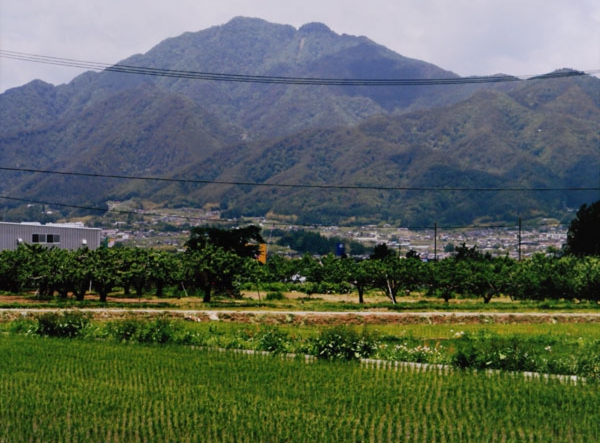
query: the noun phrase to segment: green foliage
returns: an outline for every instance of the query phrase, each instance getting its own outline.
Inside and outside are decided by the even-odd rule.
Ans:
[[[181,330],[180,326],[165,316],[161,316],[151,320],[147,320],[131,317],[120,320],[111,321],[107,326],[107,334],[118,341],[127,342],[150,343],[164,344],[177,341]]]
[[[351,361],[370,357],[375,351],[377,347],[377,338],[366,330],[359,333],[354,329],[346,326],[334,326],[334,327],[323,329],[316,338],[312,339],[310,343],[310,353],[320,359],[339,361]]]
[[[170,206],[186,204],[197,206],[217,202],[231,215],[289,214],[313,223],[371,221],[392,221],[406,225],[429,226],[435,221],[458,225],[486,215],[494,220],[514,219],[517,214],[558,215],[598,191],[538,193],[514,199],[511,193],[451,192],[438,193],[341,189],[272,188],[267,186],[212,186],[211,181],[267,184],[272,183],[335,185],[398,187],[496,188],[515,187],[578,188],[596,182],[600,162],[597,150],[599,81],[592,76],[538,79],[501,90],[483,84],[470,88],[423,87],[413,88],[383,87],[304,88],[300,86],[185,82],[173,78],[129,76],[104,71],[95,76],[88,73],[64,89],[35,81],[2,96],[0,127],[2,138],[2,164],[23,165],[34,163],[41,169],[52,170],[64,164],[102,176],[118,163],[126,176],[188,177],[198,183],[181,183],[57,176],[46,177],[33,188],[26,173],[4,176],[6,194],[29,193],[30,198],[94,207],[108,200],[145,197]],[[140,65],[171,67],[181,70],[212,72],[236,72],[303,77],[404,78],[441,78],[449,74],[431,64],[403,57],[363,38],[341,35],[311,24],[299,30],[258,20],[238,18],[225,25],[168,39],[136,59]],[[37,219],[48,216],[38,208],[14,210],[13,219]],[[239,144],[249,133],[251,141]]]
[[[358,441],[444,441],[448,443],[492,441],[598,442],[599,392],[595,386],[525,378],[503,374],[483,374],[337,364],[306,363],[303,359],[273,358],[168,345],[160,348],[93,341],[75,341],[66,346],[60,340],[40,340],[15,336],[0,339],[0,390],[2,397],[0,440],[9,442],[50,441],[123,441],[135,443],[151,441],[200,441],[211,442],[302,441],[335,442]]]
[[[465,333],[452,344],[457,348],[451,355],[451,365],[461,369],[475,369],[479,370],[490,369],[513,371],[530,371],[540,373],[574,375],[581,376],[592,382],[600,381],[600,341],[596,340],[585,344],[580,337],[575,344],[576,352],[572,349],[561,353],[560,348],[568,349],[572,347],[568,338],[546,335],[533,336],[513,335],[500,335],[480,330],[478,334]]]
[[[85,248],[73,251],[27,245],[12,251],[0,251],[0,291],[19,292],[32,291],[38,299],[50,302],[56,293],[62,303],[71,303],[70,295],[82,303],[91,281],[93,289],[104,304],[112,291],[122,291],[127,297],[133,289],[137,298],[154,290],[156,295],[179,294],[185,289],[186,294],[201,294],[208,303],[214,294],[236,299],[241,298],[241,289],[255,290],[258,282],[260,289],[273,293],[297,290],[308,294],[323,293],[347,294],[354,288],[358,294],[359,302],[363,304],[365,292],[371,289],[381,290],[395,305],[402,294],[429,293],[448,301],[453,298],[480,297],[486,305],[495,297],[505,295],[517,300],[532,300],[543,303],[555,300],[596,302],[600,300],[600,258],[593,256],[562,256],[538,254],[519,262],[509,258],[491,258],[465,247],[454,257],[426,263],[415,257],[401,258],[387,248],[383,258],[358,261],[351,258],[335,258],[332,253],[317,259],[306,253],[301,259],[287,259],[274,254],[264,266],[252,258],[241,257],[233,252],[208,244],[203,249],[177,253],[137,248],[101,248],[91,251]]]
[[[10,333],[21,334],[28,334],[35,333],[38,329],[38,323],[35,319],[27,317],[22,317],[15,320],[11,321],[8,329]]]
[[[257,348],[258,350],[271,352],[275,354],[283,353],[287,352],[289,348],[288,344],[290,341],[287,333],[275,327],[269,326],[262,326],[257,337],[258,344]]]
[[[373,286],[377,287],[387,295],[393,304],[397,304],[397,297],[402,290],[409,292],[420,288],[422,284],[426,281],[426,275],[424,265],[418,258],[398,258],[394,253],[390,254],[388,249],[380,259],[373,258],[364,262],[364,266],[366,270],[371,276]]]
[[[274,300],[284,300],[285,298],[284,294],[282,292],[276,291],[278,292],[268,292],[265,297],[265,299],[269,301]]]
[[[392,341],[389,343],[384,343],[379,345],[376,353],[377,358],[392,361],[408,362],[426,364],[446,364],[450,362],[450,358],[447,352],[441,348],[439,341],[421,340],[411,337],[404,337],[400,339],[394,337],[390,340],[390,337],[382,337],[382,341]]]
[[[501,337],[489,334],[484,334],[474,337],[466,333],[455,342],[457,348],[455,353],[452,358],[452,364],[457,367],[464,369],[468,368],[477,369],[499,369],[513,371],[535,371],[539,369],[537,361],[539,357],[531,346],[525,341],[516,337]]]
[[[583,204],[578,211],[575,218],[571,222],[567,234],[567,238],[566,249],[567,253],[579,256],[587,256],[589,255],[600,256],[600,199],[591,205]]]
[[[292,230],[275,232],[274,235],[280,235],[276,243],[278,245],[287,247],[301,254],[321,255],[323,256],[336,253],[337,245],[341,243],[346,243],[347,241],[339,237],[334,236],[330,237],[326,237],[317,232],[310,231],[302,229],[296,229]],[[351,240],[348,244],[349,253],[353,255],[361,255],[366,253],[367,249],[363,244]]]
[[[107,333],[118,341],[131,342],[137,341],[145,327],[146,322],[134,317],[112,321],[106,325]]]
[[[257,226],[250,225],[250,226],[232,229],[223,229],[215,227],[196,227],[192,228],[189,239],[186,243],[186,247],[193,251],[198,251],[203,249],[210,245],[235,254],[241,257],[254,258],[258,255],[258,251],[259,243],[264,243],[264,240],[260,234],[261,228]]]
[[[385,243],[380,243],[382,244],[377,244],[374,248],[373,252],[370,256],[370,259],[375,260],[382,260],[393,257],[396,257],[396,252],[390,249]]]
[[[234,253],[209,244],[200,250],[188,250],[183,257],[183,264],[181,280],[185,282],[187,288],[201,290],[204,295],[204,302],[210,302],[213,291],[233,297],[239,297],[239,285],[245,276],[244,270],[248,269],[244,266],[245,260],[255,260],[241,257]]]
[[[166,317],[159,317],[147,323],[146,328],[141,330],[137,341],[144,343],[151,343],[166,344],[175,341],[175,337],[178,332],[177,324]]]
[[[594,346],[590,346],[586,353],[576,359],[573,372],[586,378],[589,382],[600,383],[600,341],[597,341]]]
[[[41,314],[37,317],[37,327],[35,330],[36,333],[43,336],[55,337],[72,338],[82,336],[85,332],[90,322],[90,315],[79,311],[65,311],[63,312],[49,312]]]

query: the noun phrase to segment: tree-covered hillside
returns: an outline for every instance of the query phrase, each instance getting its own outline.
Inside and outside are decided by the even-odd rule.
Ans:
[[[108,70],[82,74],[67,85],[55,87],[38,80],[0,95],[0,195],[14,199],[1,201],[5,209],[31,201],[72,206],[105,206],[107,201],[136,198],[160,205],[218,206],[229,216],[281,214],[312,223],[351,223],[361,221],[388,221],[408,225],[514,219],[517,215],[562,217],[569,209],[597,199],[600,167],[600,79],[577,75],[500,83],[410,86],[379,86],[299,85],[190,79],[180,75],[135,75]],[[364,37],[338,35],[322,24],[314,23],[297,28],[256,19],[237,18],[224,25],[167,39],[147,52],[126,59],[120,65],[184,72],[325,79],[461,79],[456,75],[430,63],[403,57]],[[533,192],[489,192],[480,188],[537,189]],[[589,188],[585,191],[541,191],[541,189]],[[136,179],[150,176],[164,181]]]

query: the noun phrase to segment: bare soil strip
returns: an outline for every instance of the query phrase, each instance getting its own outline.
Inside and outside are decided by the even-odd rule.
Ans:
[[[216,310],[181,310],[159,309],[134,309],[86,308],[77,310],[89,313],[96,320],[110,320],[129,317],[152,318],[165,315],[172,318],[198,322],[229,322],[242,323],[304,325],[336,325],[340,324],[353,325],[376,324],[527,324],[562,323],[600,323],[600,313],[511,313],[467,312],[375,312],[371,311],[351,312],[264,311]],[[59,309],[23,308],[0,309],[0,321],[8,321],[51,311],[59,311]]]

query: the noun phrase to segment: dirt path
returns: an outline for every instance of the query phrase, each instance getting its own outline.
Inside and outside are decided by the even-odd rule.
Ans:
[[[346,324],[351,325],[374,324],[532,324],[555,323],[600,323],[600,313],[499,313],[477,312],[384,312],[373,311],[341,312],[285,311],[232,310],[202,310],[142,309],[83,308],[79,311],[90,313],[95,320],[109,320],[129,317],[152,318],[163,315],[195,322],[229,322],[267,324],[313,325],[325,325]],[[37,315],[44,312],[57,311],[57,309],[23,308],[0,309],[0,321],[8,321],[20,318]]]

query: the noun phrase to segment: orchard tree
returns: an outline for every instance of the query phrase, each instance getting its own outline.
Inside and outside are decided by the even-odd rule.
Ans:
[[[277,254],[270,254],[265,265],[266,274],[265,279],[272,282],[287,282],[292,280],[293,276],[297,273],[295,264],[293,260],[285,258]]]
[[[431,262],[428,267],[429,274],[428,279],[431,291],[437,294],[447,302],[456,294],[463,293],[467,291],[466,287],[469,276],[469,265],[467,260],[459,259],[460,260],[450,257],[442,260]]]
[[[368,261],[367,267],[373,278],[374,285],[383,291],[393,304],[397,304],[397,295],[402,287],[401,259],[400,259],[393,255],[388,255],[387,258],[381,259],[372,259]]]
[[[575,269],[574,265],[579,259],[572,256],[559,258],[547,256],[541,253],[537,253],[530,258],[519,263],[510,270],[509,277],[506,283],[508,293],[514,298],[541,301],[548,299],[573,299],[575,292]]]
[[[28,256],[24,245],[20,245],[16,250],[4,250],[0,252],[0,289],[8,292],[17,293],[21,291],[26,281]]]
[[[131,286],[133,287],[138,298],[142,297],[144,289],[149,285],[151,272],[150,265],[150,250],[145,248],[120,248],[114,250],[118,255],[118,269],[121,283],[124,289],[125,295],[129,295]]]
[[[496,297],[502,294],[506,287],[510,269],[517,262],[507,257],[505,258],[500,258],[480,260],[470,260],[465,263],[467,270],[465,273],[464,289],[472,295],[483,298],[484,303],[489,303],[493,297]]]
[[[336,257],[331,253],[321,258],[321,262],[324,275],[324,281],[333,284],[336,292],[349,292],[350,288],[349,280],[351,279],[350,271],[351,273],[350,263],[352,260],[346,257]]]
[[[118,269],[119,258],[117,249],[113,248],[100,247],[88,253],[89,260],[87,260],[89,276],[94,288],[99,294],[101,302],[106,302],[108,294],[120,281]]]
[[[189,250],[184,254],[183,261],[183,265],[182,280],[188,287],[200,289],[204,295],[203,302],[210,303],[213,291],[225,292],[232,296],[237,295],[236,280],[242,273],[244,265],[243,262],[249,259],[241,257],[234,253],[213,245],[209,244],[199,250]]]
[[[162,297],[164,294],[164,288],[174,283],[175,279],[174,276],[176,272],[177,264],[174,254],[166,251],[151,250],[148,257],[149,263],[149,280],[155,287],[157,297]]]
[[[190,237],[186,243],[187,250],[185,259],[186,267],[186,277],[195,286],[201,289],[204,293],[204,302],[210,302],[213,289],[234,296],[238,295],[237,283],[244,275],[243,269],[250,269],[244,266],[244,260],[253,260],[258,257],[260,244],[265,242],[260,234],[260,227],[250,225],[242,228],[226,229],[211,227],[195,227],[191,229]]]
[[[360,305],[364,303],[364,295],[368,288],[372,286],[374,281],[372,272],[369,268],[369,264],[370,260],[363,260],[357,261],[351,258],[344,258],[342,259],[344,267],[347,269],[347,281],[355,287],[357,291]]]
[[[596,303],[600,302],[600,257],[587,256],[580,259],[575,263],[575,280],[574,284],[577,298],[584,300],[588,300]]]
[[[373,250],[373,252],[370,256],[370,259],[375,260],[383,260],[388,258],[397,256],[396,252],[388,247],[386,243],[382,243],[376,245]]]

